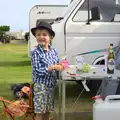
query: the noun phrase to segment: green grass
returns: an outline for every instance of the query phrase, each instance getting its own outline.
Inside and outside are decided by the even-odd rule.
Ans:
[[[27,54],[28,50],[27,49],[27,44],[18,45],[6,44],[1,44],[0,47],[0,96],[2,96],[10,100],[14,100],[13,94],[11,90],[10,89],[10,85],[14,83],[30,82],[32,81],[31,70],[31,64]],[[81,90],[80,86],[74,82],[67,84],[67,88],[66,111],[69,111],[80,92]],[[73,112],[86,111],[90,111],[92,107],[92,102],[91,98],[92,94],[84,92],[82,95],[81,99],[79,99],[75,106],[75,108],[71,111]],[[84,120],[92,120],[90,115],[88,116],[68,116],[70,115],[66,116],[66,120],[79,120],[77,119]],[[58,86],[55,91],[55,105],[57,112],[58,110]],[[0,104],[1,106],[1,102]],[[16,120],[18,120],[17,118]]]
[[[22,45],[18,45],[4,44],[6,45],[1,44],[0,47],[0,85],[1,83],[0,91],[0,95],[3,95],[4,97],[11,98],[10,92],[5,92],[9,90],[10,86],[10,84],[14,83],[29,82],[31,81],[31,69],[30,60],[27,55],[27,46],[26,44]]]

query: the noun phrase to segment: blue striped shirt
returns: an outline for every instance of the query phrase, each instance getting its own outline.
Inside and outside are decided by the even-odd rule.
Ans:
[[[51,88],[54,88],[56,85],[56,72],[55,70],[49,71],[48,72],[48,67],[58,63],[59,61],[59,60],[56,50],[49,45],[49,49],[50,49],[48,52],[43,49],[39,44],[34,51],[33,50],[31,58],[32,70],[32,78],[34,83],[36,83],[36,82],[40,84],[42,83],[43,84]]]

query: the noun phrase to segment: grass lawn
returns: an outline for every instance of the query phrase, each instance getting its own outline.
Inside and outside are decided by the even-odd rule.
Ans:
[[[27,54],[27,44],[18,45],[6,44],[5,45],[1,44],[0,47],[0,96],[2,96],[10,100],[13,100],[14,98],[12,93],[10,89],[10,85],[14,83],[29,82],[33,81],[32,80],[31,71],[31,64]],[[72,112],[89,111],[91,111],[92,107],[92,99],[91,101],[92,94],[84,92],[82,95],[81,99],[79,99],[74,107],[71,111]],[[74,82],[75,83],[67,84],[67,92],[66,107],[66,111],[70,111],[72,105],[78,96],[81,90],[80,86]],[[82,116],[78,115],[67,115],[66,118],[68,120],[79,120],[77,119],[84,120],[92,120],[91,115],[86,115]],[[58,86],[55,91],[55,110],[58,111]],[[1,106],[1,102],[0,104]],[[16,120],[18,120],[17,118]]]

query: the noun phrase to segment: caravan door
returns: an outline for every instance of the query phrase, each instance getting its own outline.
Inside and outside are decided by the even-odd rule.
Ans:
[[[31,28],[35,27],[38,22],[42,20],[50,22],[54,21],[56,18],[61,17],[62,17],[62,15],[65,10],[68,6],[69,5],[38,5],[34,6],[30,11],[29,16],[29,30],[31,30],[32,29]],[[30,39],[28,43],[28,56],[30,56],[30,50],[31,52],[33,48],[34,50],[34,46],[38,45],[37,44],[37,43],[34,36],[31,34],[31,31],[30,32]]]

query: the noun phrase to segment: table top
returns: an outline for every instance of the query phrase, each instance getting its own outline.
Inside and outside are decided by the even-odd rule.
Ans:
[[[89,71],[91,72],[86,73],[82,72],[78,72],[78,70],[76,73],[76,66],[74,65],[72,65],[66,69],[65,70],[61,72],[61,76],[63,80],[76,80],[91,79],[96,79],[94,80],[98,79],[109,78],[116,79],[120,78],[120,71],[116,69],[114,70],[114,74],[108,74],[105,70],[105,66],[100,65],[92,66],[91,70]]]

